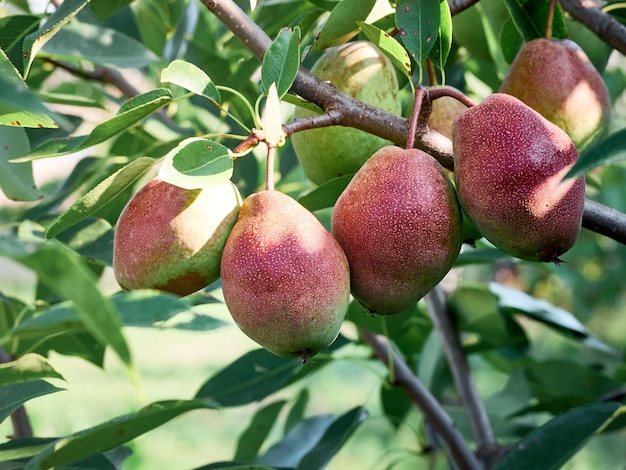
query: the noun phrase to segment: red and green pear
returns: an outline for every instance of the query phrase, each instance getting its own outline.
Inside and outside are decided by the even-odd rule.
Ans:
[[[226,304],[235,322],[246,335],[277,356],[300,357],[306,361],[335,340],[348,309],[350,299],[349,270],[346,257],[340,246],[314,215],[290,197],[278,191],[266,190],[247,197],[243,202],[239,216],[225,246],[221,262],[222,288]]]
[[[184,296],[200,290],[219,278],[221,254],[229,234],[237,219],[241,202],[241,197],[236,187],[229,181],[220,185],[203,189],[184,189],[157,178],[150,181],[135,194],[124,208],[116,224],[113,251],[113,268],[116,279],[122,288],[127,290],[142,289],[156,289]]]
[[[394,146],[386,146],[378,151],[363,165],[337,200],[332,216],[332,232],[346,254],[350,267],[352,295],[365,307],[372,312],[383,315],[397,313],[412,306],[435,286],[450,270],[459,252],[462,238],[462,225],[461,212],[451,182],[438,162],[428,154],[418,149],[404,149]]]
[[[465,111],[455,120],[453,133],[454,171],[457,195],[464,210],[484,237],[504,251],[518,258],[535,261],[560,262],[559,257],[573,246],[580,232],[585,201],[585,177],[563,179],[578,159],[578,153],[572,141],[565,132],[518,99],[510,95],[497,93],[487,98],[484,102]]]

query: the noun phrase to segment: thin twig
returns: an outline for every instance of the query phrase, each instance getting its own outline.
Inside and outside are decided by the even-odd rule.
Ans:
[[[379,360],[385,364],[392,364],[395,383],[404,390],[410,398],[421,410],[429,423],[447,445],[458,469],[483,469],[482,465],[468,447],[453,421],[440,404],[422,383],[417,379],[403,359],[384,337],[359,328],[360,335],[372,348]],[[390,353],[392,357],[392,361],[387,360]]]
[[[447,3],[449,4],[450,11],[453,16],[472,6],[480,0],[451,0]]]
[[[13,428],[13,438],[32,437],[33,433],[29,419],[24,406],[20,405],[11,415],[11,417]],[[0,346],[0,364],[8,363],[13,361],[13,358]]]
[[[500,447],[497,442],[483,401],[482,401],[472,377],[465,353],[459,340],[457,332],[450,315],[445,294],[441,286],[437,286],[426,295],[425,299],[430,317],[441,338],[445,355],[457,389],[463,403],[465,412],[477,446],[478,455],[482,457],[489,468],[500,458]]]

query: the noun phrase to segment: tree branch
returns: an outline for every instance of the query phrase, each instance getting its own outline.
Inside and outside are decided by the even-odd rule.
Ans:
[[[327,112],[333,110],[341,116],[341,125],[353,127],[389,140],[403,148],[407,141],[409,125],[407,119],[366,104],[339,91],[331,84],[320,80],[301,66],[291,90],[303,98],[314,103]],[[255,23],[231,0],[201,0],[202,4],[215,14],[249,49],[260,61],[272,41],[261,28]],[[583,227],[620,242],[626,244],[626,214],[587,199],[583,219]],[[447,169],[453,170],[453,160],[452,145],[449,139],[438,133],[429,129],[419,128],[415,146],[425,151],[435,158]],[[562,3],[569,4],[575,0],[561,0]]]
[[[483,467],[476,457],[470,450],[450,417],[428,390],[414,375],[403,359],[384,337],[359,328],[360,336],[369,344],[380,361],[393,368],[393,374],[396,384],[403,389],[414,403],[420,408],[426,419],[447,445],[451,455],[458,469],[482,469]],[[391,352],[391,361],[389,358]]]
[[[626,54],[626,27],[608,14],[598,7],[597,3],[592,0],[559,0],[561,5],[573,18],[582,23],[604,41],[623,54]]]
[[[463,403],[465,412],[477,446],[477,453],[486,464],[487,468],[491,468],[502,457],[502,450],[497,442],[484,404],[479,395],[469,367],[465,353],[460,342],[447,305],[447,300],[443,289],[438,285],[426,295],[425,299],[429,315],[441,338],[444,352],[458,392]]]
[[[453,16],[472,6],[480,0],[449,0],[449,6],[452,17]]]

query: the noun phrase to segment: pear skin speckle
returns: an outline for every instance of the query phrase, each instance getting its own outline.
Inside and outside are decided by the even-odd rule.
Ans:
[[[578,152],[566,133],[516,98],[506,94],[496,93],[487,98],[484,102],[467,110],[457,117],[454,124],[453,140],[456,190],[463,209],[484,236],[502,250],[521,259],[558,262],[560,256],[573,246],[581,229],[585,192],[585,177],[562,180],[578,158]]]
[[[352,293],[368,311],[383,315],[397,313],[413,305],[437,284],[450,269],[460,250],[462,234],[462,225],[460,209],[450,181],[439,164],[431,156],[420,150],[387,146],[375,153],[356,174],[337,201],[332,216],[332,232],[346,254],[350,266]]]
[[[314,215],[290,197],[277,191],[261,191],[245,199],[237,222],[228,239],[223,253],[221,265],[223,294],[228,308],[235,322],[246,335],[277,356],[301,357],[304,363],[335,340],[347,312],[350,298],[349,271],[347,260],[340,246]]]

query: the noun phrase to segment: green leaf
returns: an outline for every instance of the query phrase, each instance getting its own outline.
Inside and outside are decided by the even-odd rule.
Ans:
[[[428,56],[436,67],[440,69],[443,73],[452,44],[452,18],[449,6],[447,0],[442,0],[440,3],[440,22],[438,34],[434,45]]]
[[[186,412],[199,409],[212,409],[216,407],[210,400],[172,400],[153,403],[134,413],[122,416],[56,441],[47,446],[25,466],[25,470],[37,470],[41,468],[60,467],[76,462],[95,453],[111,449],[127,442],[169,421]]]
[[[0,444],[0,462],[14,461],[19,459],[23,459],[31,457],[35,455],[50,443],[57,439],[51,438],[38,438],[29,437],[25,438],[14,438],[4,443]],[[15,468],[22,468],[22,465],[21,465]]]
[[[10,385],[0,386],[0,397],[2,397],[0,404],[0,423],[8,417],[20,406],[32,399],[63,390],[54,386],[43,380],[35,380],[22,383],[14,383]],[[0,463],[4,460],[2,451],[0,451]]]
[[[459,267],[474,264],[493,264],[500,261],[511,261],[515,262],[515,259],[510,255],[497,248],[481,248],[477,249],[465,250],[461,253],[459,255],[455,261],[454,266]]]
[[[159,60],[157,56],[140,42],[133,38],[113,29],[94,24],[73,22],[62,28],[41,50],[40,56],[53,58],[59,60],[75,62],[87,61],[100,66],[117,69],[122,68],[143,68]]]
[[[209,76],[199,68],[193,64],[182,60],[173,60],[161,73],[161,82],[166,83],[171,83],[181,87],[191,92],[204,97],[217,103],[221,103],[221,97],[219,91],[214,84]]]
[[[621,411],[619,403],[597,403],[581,406],[570,410],[554,418],[530,433],[520,442],[514,446],[496,466],[494,470],[524,470],[528,469],[539,470],[555,470],[561,468],[598,430],[611,421],[618,411]]]
[[[357,22],[361,21],[365,21],[375,4],[377,0],[342,0],[333,10],[314,41],[311,47],[322,49],[341,44],[348,41],[358,33],[359,29]]]
[[[224,183],[231,178],[233,171],[233,164],[232,151],[218,142],[206,139],[193,137],[184,140],[165,157],[158,174],[158,178],[174,185],[187,189],[199,189]]]
[[[436,398],[442,398],[451,385],[452,381],[445,354],[444,353],[439,334],[434,328],[430,333],[420,353],[420,357],[417,366],[417,376]]]
[[[144,327],[154,326],[155,323],[162,322],[190,309],[191,305],[188,301],[175,295],[159,291],[145,290],[138,290],[129,292],[121,291],[113,295],[111,298],[122,318],[123,323],[127,326]]]
[[[30,162],[16,163],[11,163],[10,160],[26,153],[29,151],[29,141],[25,130],[21,128],[17,128],[0,126],[0,146],[3,150],[0,156],[0,187],[5,196],[12,200],[21,201],[33,201],[39,199],[41,196],[35,185],[32,169],[32,165]]]
[[[276,38],[272,43],[264,56],[262,63],[261,75],[262,79],[261,89],[264,94],[267,94],[272,83],[276,84],[278,96],[281,98],[288,92],[296,77],[300,66],[300,47],[301,35],[299,27],[296,27],[292,30],[285,28],[280,30]]]
[[[310,211],[315,211],[331,207],[333,207],[338,198],[349,183],[354,175],[355,174],[350,174],[335,178],[334,178],[326,182],[312,190],[302,195],[298,198],[298,202]]]
[[[240,436],[238,440],[234,460],[247,461],[253,461],[257,456],[261,447],[272,429],[280,413],[287,401],[281,400],[269,404],[263,407],[256,412],[247,427]]]
[[[380,398],[383,411],[388,420],[395,429],[398,429],[406,417],[413,404],[405,391],[401,388],[387,383],[382,383],[380,389]]]
[[[59,126],[53,119],[49,117],[50,111],[42,104],[40,99],[34,94],[31,91],[4,52],[0,48],[0,125],[17,127],[40,128],[55,128]]]
[[[25,38],[23,47],[24,77],[28,76],[29,71],[33,61],[38,53],[47,42],[67,23],[74,17],[88,4],[90,0],[67,0],[62,2],[52,15],[48,17],[42,26]]]
[[[331,424],[315,447],[306,454],[300,462],[298,466],[299,470],[315,470],[326,467],[352,434],[369,415],[365,407],[360,406],[354,408],[338,418]]]
[[[614,349],[593,336],[571,313],[544,300],[535,298],[519,290],[491,282],[488,286],[489,290],[498,297],[499,308],[510,313],[520,313],[549,326],[559,332],[575,339],[590,347],[612,355],[619,354]]]
[[[391,61],[397,69],[410,79],[412,71],[410,58],[406,50],[395,38],[376,26],[364,23],[365,22],[358,22],[359,27],[369,40],[377,46]]]
[[[106,205],[132,185],[137,179],[153,166],[156,160],[148,157],[142,157],[131,162],[108,177],[72,204],[69,208],[56,218],[46,231],[46,237],[51,238],[55,237],[60,233],[88,217]]]
[[[48,140],[23,157],[13,160],[20,162],[65,155],[79,151],[101,143],[134,125],[160,108],[171,103],[173,97],[170,91],[162,87],[137,96],[130,99],[123,104],[116,116],[95,126],[90,135],[61,138],[56,138]]]
[[[90,8],[97,18],[101,21],[105,21],[116,13],[124,7],[132,3],[133,0],[92,0],[90,4]]]
[[[437,38],[440,26],[440,15],[441,9],[439,0],[401,0],[397,2],[396,15],[396,25],[398,29],[400,37],[410,55],[419,67],[419,72],[418,83],[422,84],[422,73],[424,62],[433,48]]]
[[[58,378],[63,379],[62,375],[52,366],[46,358],[37,354],[31,353],[20,357],[11,362],[0,364],[0,386],[3,386],[33,381],[45,378]]]
[[[513,22],[525,41],[528,41],[545,36],[547,14],[550,2],[545,0],[504,0],[509,11]],[[552,37],[557,38],[565,38],[567,34],[564,18],[560,5],[557,4],[554,13],[552,28]]]
[[[121,322],[118,314],[110,300],[103,297],[94,274],[84,263],[78,255],[55,240],[51,240],[39,245],[31,254],[20,256],[14,256],[13,259],[31,269],[37,274],[40,282],[53,292],[64,298],[74,302],[76,310],[85,326],[103,346],[110,345],[126,366],[131,367],[131,358],[129,349],[121,329]]]
[[[26,15],[13,15],[0,18],[0,47],[6,54],[18,71],[23,71],[22,45],[25,37],[39,27],[40,19],[38,16]]]
[[[618,163],[626,160],[626,129],[622,129],[609,136],[609,137],[586,149],[581,153],[578,160],[565,177],[570,178],[579,176],[596,167]]]
[[[197,393],[195,398],[206,398],[216,401],[221,406],[237,406],[259,401],[282,388],[303,366],[301,360],[297,358],[282,358],[274,355],[263,349],[258,349],[249,352],[220,371],[203,384]]]

